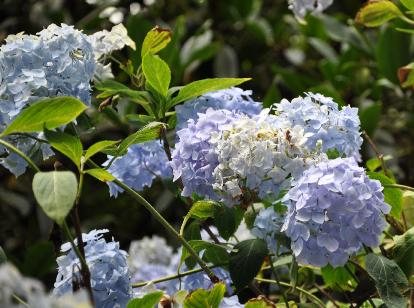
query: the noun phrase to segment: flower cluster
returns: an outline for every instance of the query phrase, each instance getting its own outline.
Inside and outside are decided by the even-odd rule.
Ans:
[[[133,145],[128,148],[128,152],[124,156],[116,157],[108,156],[108,160],[102,165],[109,166],[108,171],[120,180],[134,189],[141,190],[145,187],[150,186],[156,177],[165,178],[172,178],[172,173],[171,168],[169,165],[167,156],[160,141],[152,141]],[[108,184],[111,196],[117,196],[119,192],[124,191],[113,183],[109,182]]]
[[[310,12],[314,14],[316,14],[320,13],[330,6],[333,2],[333,0],[289,0],[289,7],[299,19],[304,19],[308,12]]]
[[[125,307],[132,295],[132,290],[130,284],[130,273],[127,264],[127,253],[119,248],[119,243],[114,241],[108,242],[101,236],[109,230],[93,230],[87,234],[83,234],[85,258],[91,273],[91,283],[95,304],[99,307]],[[54,294],[60,296],[73,291],[73,281],[81,280],[80,271],[81,265],[75,252],[69,243],[64,243],[61,248],[63,255],[57,258],[58,268],[58,273],[54,287]]]
[[[291,240],[291,248],[299,263],[323,267],[329,263],[335,267],[344,265],[350,256],[360,250],[363,245],[374,247],[379,245],[379,236],[386,226],[383,216],[391,210],[385,202],[380,182],[368,178],[363,168],[359,167],[353,158],[337,159],[324,161],[308,169],[283,198],[283,202],[288,206],[288,213],[282,229]]]
[[[220,135],[216,135],[212,141],[219,163],[213,173],[215,180],[213,187],[221,192],[224,196],[224,200],[229,203],[237,202],[248,193],[258,196],[262,199],[276,199],[281,191],[290,187],[290,178],[300,176],[303,170],[324,156],[318,153],[308,152],[303,146],[307,140],[303,129],[298,126],[286,128],[277,116],[268,114],[268,110],[264,110],[260,115],[252,118],[244,117],[234,121],[223,129]]]
[[[216,110],[223,109],[250,116],[258,115],[261,111],[263,105],[259,102],[256,102],[251,98],[252,90],[245,90],[235,87],[217,91],[205,94],[195,99],[188,101],[181,105],[175,107],[177,118],[177,123],[176,127],[177,131],[187,127],[189,119],[196,121],[199,113],[204,113],[211,108]]]
[[[218,199],[213,189],[214,178],[213,173],[218,164],[218,158],[214,146],[211,141],[212,135],[219,134],[223,127],[241,116],[231,111],[222,109],[216,110],[210,108],[204,113],[199,113],[197,120],[190,119],[188,122],[188,127],[182,129],[177,132],[179,140],[176,144],[172,154],[172,160],[171,164],[174,175],[174,181],[181,178],[184,186],[182,193],[183,196],[190,196],[194,193],[212,199]]]
[[[299,97],[294,99],[290,102],[285,99],[275,106],[276,112],[281,120],[287,122],[286,126],[303,128],[307,140],[305,144],[308,150],[314,150],[321,144],[323,153],[329,150],[336,150],[342,155],[349,157],[359,157],[359,151],[362,143],[362,139],[360,129],[360,121],[358,115],[358,109],[346,106],[339,110],[338,105],[332,99],[319,94],[307,93],[306,97]]]

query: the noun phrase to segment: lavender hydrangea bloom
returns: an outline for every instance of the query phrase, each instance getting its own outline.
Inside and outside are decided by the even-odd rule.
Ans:
[[[258,238],[265,240],[267,244],[269,251],[276,255],[281,252],[282,247],[281,247],[277,240],[277,236],[281,234],[281,229],[284,222],[285,216],[281,214],[276,213],[273,207],[270,207],[261,209],[259,213],[256,217],[254,223],[251,233]]]
[[[379,245],[379,237],[387,225],[382,215],[390,212],[390,208],[384,201],[383,189],[379,181],[369,179],[363,168],[359,167],[353,158],[328,160],[308,169],[283,198],[283,202],[288,206],[288,213],[282,229],[291,240],[291,248],[299,263],[323,267],[329,263],[335,267],[344,265],[350,256],[360,250],[363,245],[374,247]]]
[[[210,108],[217,110],[219,109],[223,109],[250,116],[258,115],[262,108],[262,104],[260,102],[256,102],[251,98],[252,90],[244,90],[240,88],[234,87],[232,88],[226,89],[208,93],[201,96],[195,99],[188,101],[181,105],[175,107],[177,118],[176,130],[178,131],[186,127],[187,127],[187,121],[191,119],[196,121],[199,113],[205,113]]]
[[[308,93],[304,98],[300,97],[294,99],[290,102],[284,99],[279,104],[275,105],[276,111],[280,119],[286,121],[288,126],[294,127],[299,126],[303,129],[307,138],[306,146],[310,151],[316,148],[321,141],[323,153],[335,149],[342,155],[358,158],[362,140],[360,128],[360,121],[358,115],[358,109],[347,106],[339,110],[338,105],[332,99],[319,94]]]
[[[327,8],[333,3],[333,0],[289,0],[289,7],[299,19],[303,19],[309,11],[310,13],[316,14],[320,13]]]
[[[127,253],[119,248],[119,243],[114,241],[108,242],[101,236],[109,230],[93,230],[87,234],[83,234],[83,240],[85,243],[85,255],[91,274],[91,282],[93,293],[95,303],[97,307],[125,307],[132,294],[132,289],[130,285],[130,273],[127,264]],[[54,287],[54,294],[59,296],[72,292],[72,283],[74,276],[80,278],[79,270],[81,266],[78,258],[76,254],[69,243],[62,244],[61,251],[65,254],[57,258],[58,268],[58,273]]]
[[[190,196],[194,193],[212,199],[218,199],[212,187],[214,181],[213,172],[218,164],[218,159],[214,147],[211,142],[212,135],[219,134],[222,128],[241,116],[225,109],[215,110],[210,108],[204,113],[199,113],[197,120],[190,119],[187,127],[178,131],[177,134],[179,139],[172,153],[172,160],[171,164],[173,171],[175,181],[181,177],[184,187],[182,192],[182,196]]]
[[[157,177],[164,179],[172,177],[172,173],[167,156],[160,141],[150,141],[139,144],[135,144],[129,147],[126,155],[116,158],[112,163],[108,169],[108,171],[120,180],[134,189],[141,190],[152,185],[153,180]],[[110,195],[116,197],[117,197],[118,193],[123,192],[123,190],[109,181]],[[110,163],[113,157],[108,155],[108,160],[102,165],[106,166]]]

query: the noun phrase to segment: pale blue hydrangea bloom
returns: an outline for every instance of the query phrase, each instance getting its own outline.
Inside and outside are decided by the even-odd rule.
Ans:
[[[172,173],[167,156],[160,141],[155,140],[147,142],[133,145],[128,148],[127,154],[116,158],[112,163],[108,169],[108,171],[121,181],[131,187],[137,190],[142,190],[146,187],[150,187],[154,179],[158,177],[164,179],[172,177]],[[112,182],[107,182],[110,189],[110,195],[117,197],[117,194],[124,191]],[[108,160],[102,166],[108,166],[112,159],[112,156],[108,156]]]
[[[316,14],[320,13],[330,6],[333,2],[333,0],[289,0],[289,7],[299,19],[304,19],[307,14],[307,13],[311,13]]]
[[[267,244],[269,251],[276,255],[286,250],[281,247],[277,240],[277,236],[281,236],[281,229],[285,219],[285,215],[281,214],[275,212],[274,208],[272,206],[267,208],[262,208],[256,217],[254,223],[251,233],[258,238],[265,240]]]
[[[221,302],[219,306],[219,308],[243,308],[244,306],[244,305],[240,303],[237,295],[233,295],[235,296],[228,297],[224,297]]]
[[[130,274],[127,263],[127,253],[119,248],[119,243],[114,241],[106,242],[102,235],[109,230],[93,230],[87,234],[83,234],[83,240],[85,244],[85,257],[91,273],[91,282],[95,304],[99,308],[125,307],[132,295],[132,289],[130,285]],[[64,243],[61,248],[63,255],[57,258],[58,268],[58,273],[54,287],[54,295],[60,296],[72,292],[72,283],[74,276],[80,279],[80,270],[81,266],[79,260],[71,246],[70,243]]]
[[[307,93],[305,97],[299,97],[294,99],[290,102],[285,99],[278,104],[274,105],[277,114],[280,119],[286,121],[288,126],[294,127],[299,126],[304,130],[307,141],[305,145],[309,150],[315,149],[321,144],[323,152],[336,149],[342,155],[358,158],[362,142],[360,127],[360,120],[358,116],[358,109],[346,106],[339,110],[338,105],[330,98],[319,94]]]
[[[182,196],[190,196],[194,193],[212,199],[218,199],[212,187],[214,181],[213,172],[218,164],[218,159],[214,147],[211,142],[211,139],[214,134],[219,134],[222,128],[241,116],[225,109],[215,110],[210,108],[204,113],[199,113],[197,120],[190,119],[188,122],[188,127],[182,129],[177,132],[178,140],[172,153],[172,160],[171,164],[173,171],[175,181],[181,177],[184,187],[182,192]]]
[[[206,273],[202,271],[197,273],[186,276],[183,279],[183,289],[191,292],[195,290],[200,288],[208,290],[212,288],[214,285]],[[227,293],[232,295],[233,291],[231,285],[232,283],[229,272],[221,268],[214,268],[212,270],[217,277],[226,285]],[[182,270],[184,271],[186,270],[185,265]]]
[[[288,213],[282,229],[291,240],[291,248],[299,263],[323,267],[329,263],[335,267],[344,265],[350,256],[359,251],[363,245],[374,247],[379,246],[379,237],[386,226],[383,214],[389,213],[390,207],[384,201],[383,188],[379,181],[369,179],[363,168],[359,167],[353,158],[337,159],[324,161],[308,169],[283,198],[283,202],[288,206]]]
[[[244,90],[240,88],[235,87],[231,88],[208,93],[201,96],[195,99],[188,101],[181,105],[175,107],[177,119],[176,131],[177,131],[187,127],[187,121],[191,119],[196,121],[199,113],[205,113],[210,108],[217,110],[219,109],[223,109],[250,116],[258,115],[262,109],[262,105],[260,102],[256,102],[251,98],[252,92],[251,90]]]

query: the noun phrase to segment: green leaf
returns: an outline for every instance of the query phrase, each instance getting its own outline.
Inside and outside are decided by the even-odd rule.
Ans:
[[[229,269],[231,278],[235,285],[237,289],[241,289],[250,283],[250,282],[257,274],[259,272],[265,257],[268,253],[266,242],[260,239],[252,239],[250,240],[242,241],[236,245],[230,255]]]
[[[221,264],[225,262],[229,257],[226,248],[220,245],[213,243],[208,242],[201,240],[190,240],[189,243],[196,252],[198,253],[205,250],[205,254],[207,261],[211,262],[214,264]],[[188,250],[183,247],[181,257],[180,263],[184,262],[187,258],[191,256],[188,252]]]
[[[366,163],[366,165],[369,171],[374,172],[379,168],[381,167],[381,161],[377,158],[370,158]]]
[[[247,302],[246,303],[244,307],[247,308],[275,308],[276,306],[274,303],[269,300],[265,298],[259,297],[260,298],[251,299]],[[292,307],[295,307],[297,305],[292,305]],[[282,306],[285,307],[285,305]]]
[[[99,98],[105,98],[119,94],[119,95],[128,97],[135,100],[140,101],[147,101],[146,91],[139,91],[133,90],[123,84],[118,82],[114,80],[105,80],[95,84],[95,87],[99,90],[103,92],[96,96]]]
[[[208,301],[208,298],[209,292],[203,289],[197,289],[188,296],[184,301],[184,303],[183,307],[186,308],[210,308]]]
[[[413,11],[414,9],[414,0],[400,0],[401,3],[409,10]]]
[[[171,79],[171,73],[170,69],[166,63],[158,56],[150,53],[147,53],[142,62],[142,69],[145,77],[147,81],[153,89],[164,97],[166,98],[169,87]]]
[[[195,81],[181,88],[178,94],[172,101],[171,107],[181,102],[197,97],[206,93],[219,90],[228,88],[234,86],[236,86],[247,81],[252,78],[212,78],[210,79],[206,79]]]
[[[100,141],[96,143],[89,147],[85,154],[85,161],[86,161],[93,156],[98,153],[108,148],[113,146],[119,142],[120,141],[116,141],[104,140],[105,141]]]
[[[198,221],[194,221],[191,223],[185,228],[184,233],[184,239],[188,241],[188,242],[196,240],[201,240],[200,225]],[[196,264],[196,260],[192,257],[187,257],[185,260],[186,266],[190,269],[194,268]],[[187,253],[187,250],[186,252],[182,251],[182,254]],[[183,250],[185,249],[183,246]]]
[[[217,228],[219,232],[220,236],[227,240],[235,233],[241,222],[243,218],[244,213],[241,209],[237,207],[233,207],[221,206],[216,208],[214,215],[214,223]]]
[[[141,298],[136,298],[129,301],[127,305],[127,308],[152,308],[159,303],[164,293],[163,291],[158,291],[147,294]]]
[[[103,182],[110,182],[115,180],[115,177],[105,169],[96,168],[94,169],[89,169],[83,172],[90,175]]]
[[[160,137],[161,131],[165,126],[165,124],[160,122],[152,122],[126,138],[122,141],[118,148],[118,155],[125,155],[130,145],[146,142],[156,139]]]
[[[209,291],[208,298],[208,307],[214,308],[218,308],[220,303],[223,298],[226,291],[226,287],[224,283],[218,283],[214,285],[214,287]]]
[[[53,220],[60,225],[61,225],[73,206],[76,198],[78,185],[75,174],[69,171],[54,171],[50,172],[39,172],[35,174],[32,185],[35,198],[45,213]]]
[[[7,261],[7,257],[2,247],[0,245],[0,265],[5,262]]]
[[[401,290],[408,288],[409,284],[407,279],[404,273],[398,265],[393,261],[381,256],[371,253],[366,256],[366,270],[375,282],[376,287],[381,298],[387,306],[389,308],[396,308],[405,307],[406,301],[401,292]]]
[[[395,244],[393,251],[394,259],[395,261],[405,273],[407,277],[409,277],[414,274],[414,227],[412,227],[406,232],[400,236],[395,236],[394,240]]]
[[[172,36],[171,30],[167,29],[160,28],[159,26],[156,26],[148,32],[143,42],[141,52],[141,57],[144,58],[144,56],[148,53],[155,54],[159,52],[159,51],[163,49],[170,43]]]
[[[384,192],[384,198],[385,202],[391,206],[391,210],[390,214],[394,217],[398,219],[400,219],[401,212],[402,208],[402,193],[400,189],[396,188],[394,188],[384,187],[383,194]],[[380,181],[382,185],[393,184],[395,184],[395,181],[394,181],[388,177],[381,173],[373,172],[367,172],[368,176],[372,179],[378,180]]]
[[[185,229],[186,224],[190,218],[195,218],[199,220],[204,220],[206,219],[214,216],[215,208],[218,206],[220,206],[217,202],[208,200],[206,201],[198,201],[194,203],[189,211],[184,218],[180,229],[181,229],[180,233],[182,234],[184,229]]]
[[[81,163],[81,158],[83,153],[83,149],[82,144],[79,138],[63,132],[59,131],[52,131],[45,129],[44,132],[45,136],[49,142],[51,146],[72,160],[72,162],[76,165],[79,170]]]
[[[356,22],[360,23],[368,27],[377,27],[393,19],[404,15],[397,6],[392,2],[388,0],[370,0],[361,8],[357,14],[356,18]]]
[[[345,267],[340,267],[334,268],[330,265],[328,265],[320,269],[321,270],[322,276],[327,286],[334,289],[338,289],[338,285],[340,289],[349,290],[349,286],[348,282],[353,280],[352,276],[350,274]],[[353,272],[355,270],[354,269],[352,265],[350,266]]]
[[[365,130],[369,136],[373,136],[374,133],[377,127],[380,120],[382,105],[378,103],[369,106],[365,108],[360,111],[361,128],[364,132]]]
[[[12,133],[35,132],[43,131],[44,128],[53,129],[71,122],[88,107],[79,100],[72,97],[59,96],[59,97],[44,99],[28,107],[21,112],[5,130],[0,136],[5,136]]]

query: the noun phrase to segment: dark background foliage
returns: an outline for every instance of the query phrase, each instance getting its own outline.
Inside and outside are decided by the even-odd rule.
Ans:
[[[113,5],[116,14],[121,15],[130,35],[139,47],[147,31],[156,25],[174,30],[173,42],[161,55],[173,69],[173,84],[181,85],[197,79],[212,77],[253,77],[252,81],[242,86],[254,90],[254,98],[268,106],[284,98],[291,99],[307,91],[316,91],[335,98],[338,103],[359,107],[362,126],[378,145],[381,152],[390,157],[387,163],[400,183],[414,186],[413,152],[414,120],[413,115],[412,90],[403,89],[398,85],[397,70],[411,61],[413,54],[411,36],[392,30],[392,25],[371,31],[355,24],[354,17],[362,2],[356,0],[338,1],[320,18],[309,16],[306,25],[298,23],[288,9],[285,0],[201,0],[147,1],[119,1]],[[31,190],[31,171],[17,179],[4,169],[0,169],[0,244],[7,252],[9,257],[24,273],[52,282],[55,255],[53,243],[48,241],[52,224],[36,205]],[[35,33],[50,24],[64,22],[90,33],[113,26],[108,18],[101,15],[111,4],[91,5],[81,0],[30,0],[2,0],[0,14],[0,41],[10,34],[21,32]],[[96,228],[108,228],[126,250],[131,240],[140,238],[144,235],[157,234],[168,236],[144,209],[135,204],[129,197],[122,195],[116,199],[110,197],[106,186],[87,177],[81,204],[81,217],[84,231]],[[137,127],[124,117],[137,107],[120,105],[116,114],[113,109],[102,113],[90,112],[95,130],[86,121],[79,123],[84,127],[83,142],[88,145],[98,140],[124,137]],[[157,182],[143,193],[162,213],[168,220],[178,225],[186,210],[170,183]],[[136,66],[140,60],[139,51],[126,51],[114,55],[123,62],[130,58]],[[364,161],[375,156],[365,142],[363,152]],[[113,65],[118,81],[128,82],[127,76]],[[43,169],[53,169],[54,160],[43,164]],[[63,163],[64,168],[71,165],[60,155],[56,158]],[[56,244],[60,244],[60,234],[51,234]],[[102,162],[106,159],[102,155],[97,158]]]

